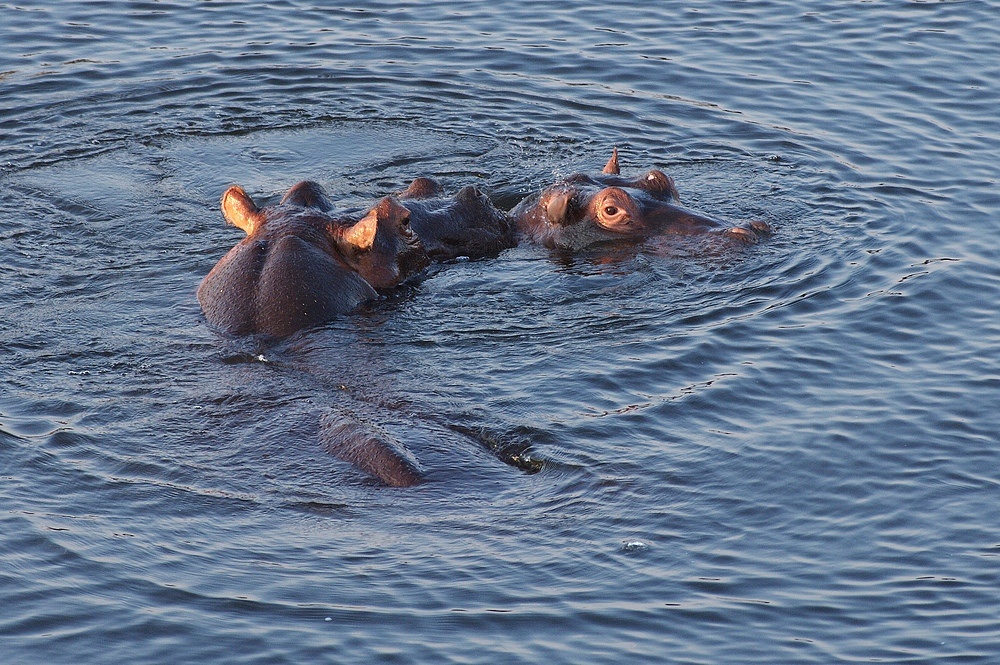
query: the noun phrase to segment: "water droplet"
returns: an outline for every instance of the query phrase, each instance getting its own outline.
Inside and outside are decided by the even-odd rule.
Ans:
[[[649,546],[644,542],[635,540],[633,541],[623,541],[622,547],[622,551],[627,552],[636,552],[648,550]]]

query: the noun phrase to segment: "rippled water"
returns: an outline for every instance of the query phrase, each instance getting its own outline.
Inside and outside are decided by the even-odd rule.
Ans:
[[[773,1],[675,4],[378,2],[333,8],[292,1],[258,4],[192,1],[2,4],[0,26],[0,655],[2,663],[603,662],[995,662],[1000,655],[1000,353],[998,229],[1000,2],[795,3]],[[765,218],[778,232],[746,253],[561,257],[525,244],[491,260],[442,266],[388,300],[275,348],[248,348],[216,336],[205,324],[193,293],[200,279],[239,237],[219,219],[218,196],[234,181],[265,202],[302,178],[318,179],[339,202],[358,206],[425,174],[451,185],[478,184],[506,209],[561,174],[599,169],[616,145],[627,173],[658,167],[674,176],[686,205],[733,222]],[[358,412],[406,441],[428,471],[430,482],[411,489],[387,489],[321,451],[317,419],[332,408]],[[524,446],[544,467],[535,475],[507,466],[462,431],[502,445]]]

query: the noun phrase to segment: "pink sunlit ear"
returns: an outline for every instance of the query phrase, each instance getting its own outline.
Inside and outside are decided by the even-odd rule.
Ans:
[[[221,198],[220,205],[224,218],[226,222],[243,230],[249,235],[253,233],[259,221],[259,210],[251,198],[241,187],[234,185],[225,191]]]
[[[618,175],[620,174],[620,168],[618,158],[618,153],[617,148],[613,148],[613,152],[611,157],[604,167],[602,172],[605,174]]]

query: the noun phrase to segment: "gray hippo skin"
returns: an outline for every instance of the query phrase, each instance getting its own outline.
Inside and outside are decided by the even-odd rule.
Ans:
[[[466,186],[451,197],[446,197],[439,183],[429,178],[416,178],[407,189],[398,195],[399,202],[410,211],[410,225],[423,244],[429,256],[434,260],[443,261],[464,257],[477,259],[494,256],[516,244],[515,225],[508,215],[494,206],[487,196],[472,186]]]
[[[332,412],[321,418],[321,438],[324,449],[332,455],[352,464],[391,487],[409,487],[419,484],[423,480],[417,463],[402,444],[377,427],[342,413],[336,414]]]
[[[244,190],[234,185],[222,195],[221,206],[225,221],[245,231],[248,235],[223,257],[199,285],[197,296],[207,320],[215,327],[231,335],[261,334],[281,338],[348,312],[377,296],[375,289],[392,287],[429,264],[426,254],[407,224],[409,212],[391,198],[383,199],[359,221],[338,220],[331,213],[332,205],[320,186],[308,181],[293,186],[278,205],[259,208]]]
[[[575,174],[522,201],[511,212],[520,232],[532,240],[552,249],[578,250],[600,243],[627,241],[641,241],[654,236],[677,235],[715,234],[744,243],[753,243],[772,232],[765,222],[753,222],[747,227],[731,227],[682,207],[673,179],[655,168],[634,179],[621,177],[616,149],[602,171],[599,175]]]

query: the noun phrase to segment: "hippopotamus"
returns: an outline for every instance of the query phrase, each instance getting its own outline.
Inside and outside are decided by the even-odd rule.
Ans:
[[[321,441],[325,450],[332,455],[353,465],[391,487],[410,487],[423,482],[423,475],[418,464],[409,451],[399,442],[378,427],[342,413],[330,411],[321,418]]]
[[[621,177],[617,148],[599,175],[576,174],[559,181],[537,194],[521,201],[511,212],[520,232],[530,239],[552,249],[577,250],[600,243],[627,241],[642,241],[655,236],[678,235],[715,234],[747,243],[753,243],[772,232],[765,222],[753,221],[746,227],[732,227],[681,206],[673,178],[654,168],[635,178]]]
[[[395,286],[430,263],[426,251],[408,224],[410,212],[391,196],[381,200],[359,220],[341,219],[333,215],[333,205],[320,185],[309,180],[294,185],[276,205],[260,208],[242,188],[233,185],[220,198],[224,220],[248,233],[246,237],[228,252],[202,281],[196,293],[208,322],[230,335],[262,334],[280,339],[350,311],[377,296],[377,290]]]
[[[446,197],[440,184],[431,178],[421,177],[414,179],[407,189],[397,195],[399,202],[410,211],[410,226],[420,239],[429,256],[435,260],[444,261],[464,257],[476,259],[494,256],[516,244],[515,224],[508,215],[494,206],[488,197],[472,185],[461,188],[453,197]]]

